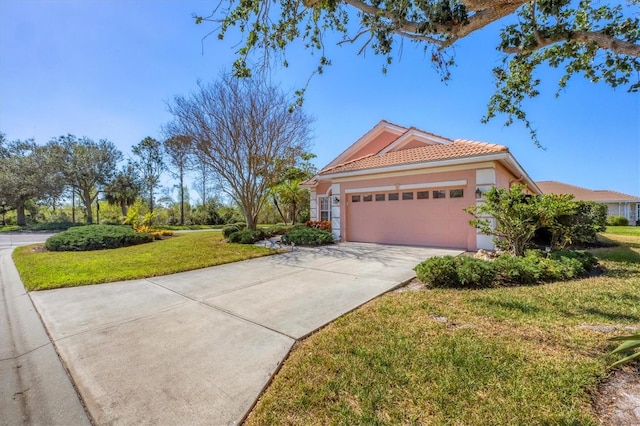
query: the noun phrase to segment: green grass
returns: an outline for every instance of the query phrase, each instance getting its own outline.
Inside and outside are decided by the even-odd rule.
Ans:
[[[220,230],[227,225],[158,225],[153,228],[171,230],[175,231],[188,230],[210,230],[208,229]]]
[[[622,235],[627,235],[640,237],[640,226],[608,226],[605,232],[609,234]]]
[[[221,233],[206,232],[177,235],[168,239],[141,245],[117,249],[86,252],[43,252],[43,245],[21,246],[14,251],[13,259],[27,290],[39,290],[101,283],[163,275],[243,260],[275,253],[273,250],[255,246],[223,243]]]
[[[608,260],[616,262],[625,262],[636,263],[640,262],[640,232],[637,236],[626,233],[621,233],[617,234],[613,233],[604,233],[599,236],[599,239],[605,243],[613,246],[592,250],[597,257],[603,260]],[[630,227],[620,227],[623,228],[632,228]]]
[[[0,226],[0,232],[7,232],[18,231],[22,229],[20,226],[14,225],[9,225],[5,226]]]
[[[604,261],[605,274],[596,277],[538,286],[472,290],[451,290],[443,289],[390,293],[339,319],[297,345],[247,420],[248,425],[277,424],[306,425],[347,424],[396,425],[400,424],[451,425],[582,425],[599,424],[591,409],[591,394],[608,372],[607,366],[617,358],[608,354],[617,344],[606,339],[625,332],[600,332],[584,329],[582,325],[640,326],[640,263]]]

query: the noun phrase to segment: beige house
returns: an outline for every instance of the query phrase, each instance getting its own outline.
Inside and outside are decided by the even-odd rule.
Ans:
[[[586,201],[594,201],[606,204],[608,209],[608,216],[621,216],[628,219],[630,225],[636,225],[636,222],[640,220],[640,197],[630,195],[608,190],[594,190],[554,181],[541,181],[536,183],[542,192],[546,194],[552,193],[555,194],[568,194],[573,195],[575,200]]]

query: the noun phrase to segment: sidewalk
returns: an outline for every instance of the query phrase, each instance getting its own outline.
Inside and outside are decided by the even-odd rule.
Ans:
[[[87,425],[91,424],[64,368],[20,279],[11,258],[15,237],[4,236],[0,241],[0,285],[0,425]],[[33,243],[33,237],[17,239],[22,243]]]

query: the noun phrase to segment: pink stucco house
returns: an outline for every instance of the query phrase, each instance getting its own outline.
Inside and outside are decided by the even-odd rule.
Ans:
[[[460,139],[453,140],[411,127],[407,128],[382,120],[303,185],[310,193],[311,220],[331,221],[334,238],[345,241],[458,248],[474,251],[480,248],[493,248],[491,237],[477,233],[468,223],[471,218],[462,208],[483,202],[482,194],[492,186],[508,188],[515,183],[524,183],[532,194],[541,194],[540,190],[505,146]]]

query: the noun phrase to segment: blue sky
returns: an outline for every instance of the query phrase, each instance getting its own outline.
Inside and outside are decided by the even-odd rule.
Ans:
[[[1,0],[0,5],[0,129],[10,140],[34,137],[40,144],[65,133],[111,140],[125,153],[146,136],[161,138],[160,127],[171,119],[165,104],[175,95],[193,92],[198,80],[214,81],[223,69],[230,69],[240,36],[234,33],[223,43],[212,37],[201,41],[213,26],[193,24],[192,13],[207,14],[215,1],[113,1]],[[493,89],[491,69],[500,63],[501,54],[495,50],[499,25],[495,25],[464,40],[456,46],[457,66],[453,68],[453,80],[444,85],[419,46],[407,42],[385,76],[381,71],[382,59],[370,53],[357,57],[359,45],[327,46],[327,54],[333,62],[322,76],[314,77],[307,92],[304,108],[313,118],[314,147],[317,166],[323,166],[382,119],[406,126],[414,126],[446,137],[472,139],[506,145],[534,180],[556,180],[593,189],[609,189],[640,196],[640,96],[575,77],[559,98],[554,98],[557,71],[542,70],[543,95],[527,103],[529,118],[534,122],[545,150],[535,147],[521,123],[504,128],[502,116],[485,125],[480,122]],[[271,80],[289,92],[303,86],[317,60],[297,44],[287,53],[290,68],[273,70]]]

